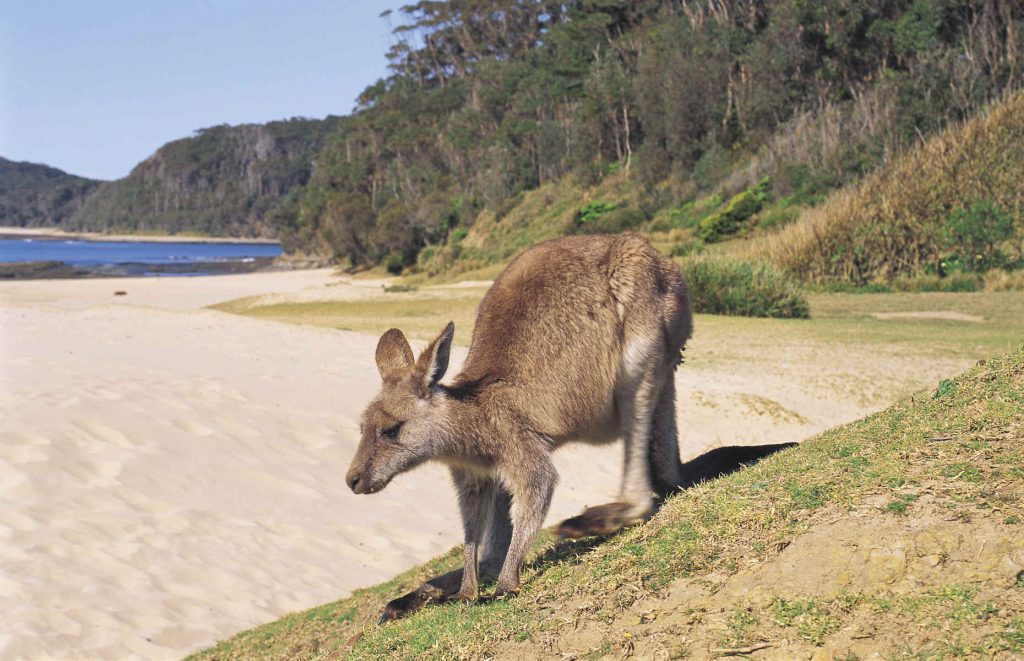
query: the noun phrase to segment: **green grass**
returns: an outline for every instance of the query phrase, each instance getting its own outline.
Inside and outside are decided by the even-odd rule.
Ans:
[[[729,634],[721,640],[722,647],[740,647],[748,644],[752,641],[755,627],[760,623],[760,619],[756,613],[750,608],[737,606],[733,611],[729,624]]]
[[[971,355],[979,357],[1009,351],[1020,345],[1024,335],[1024,292],[1005,292],[991,293],[978,292],[974,293],[927,293],[849,294],[829,293],[807,294],[813,321],[805,329],[816,336],[830,336],[836,341],[861,345],[891,345],[902,350],[928,347],[928,351],[940,355]],[[932,316],[911,316],[915,314],[949,313],[957,313],[978,321],[968,321]]]
[[[838,618],[833,615],[829,609],[822,607],[815,599],[802,599],[788,600],[781,598],[776,598],[770,606],[773,613],[775,623],[783,627],[795,627],[799,637],[815,645],[821,645],[827,635],[836,631],[839,626]]]
[[[896,498],[887,504],[885,510],[895,514],[906,514],[908,510],[908,506],[919,498],[916,494],[898,494]]]
[[[997,473],[1005,496],[1024,494],[1024,476],[1003,471],[1021,460],[1020,433],[1024,420],[1024,348],[953,378],[956,387],[942,398],[922,397],[901,401],[876,414],[826,432],[737,473],[699,486],[670,498],[651,521],[603,541],[543,542],[527,569],[522,594],[516,599],[470,606],[455,604],[429,608],[407,619],[380,628],[371,623],[384,603],[426,576],[457,563],[455,552],[383,585],[357,593],[354,597],[245,632],[195,658],[234,658],[248,656],[310,658],[314,637],[319,651],[344,653],[353,658],[447,658],[491,655],[499,645],[529,644],[518,639],[551,634],[567,626],[563,611],[568,605],[590,604],[577,612],[581,618],[609,618],[636,600],[638,593],[657,595],[679,578],[735,570],[761,554],[758,549],[782,548],[808,529],[809,510],[827,508],[841,513],[871,494],[895,485],[941,481],[950,496],[950,511],[978,512],[977,506]],[[881,598],[871,607],[881,614],[905,613],[906,627],[933,627],[942,645],[940,657],[995,650],[1024,651],[1024,631],[1020,619],[1002,615],[962,586],[938,586],[894,600]],[[824,640],[859,602],[849,596],[826,603],[801,599],[777,600],[766,614],[812,645]],[[982,480],[951,479],[946,475],[971,461]],[[1019,497],[1002,503],[1003,516],[1024,514],[1024,502]],[[746,615],[733,615],[732,633],[739,637],[751,626]],[[983,462],[970,444],[990,442]],[[928,438],[953,437],[960,441],[938,445]],[[977,628],[979,621],[995,627],[989,634]]]

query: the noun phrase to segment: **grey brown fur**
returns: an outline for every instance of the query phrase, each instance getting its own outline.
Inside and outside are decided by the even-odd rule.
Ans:
[[[623,437],[626,452],[619,500],[589,509],[559,526],[563,536],[607,534],[648,517],[655,508],[654,494],[663,495],[687,482],[677,446],[673,373],[693,326],[689,296],[677,267],[636,234],[612,236],[567,237],[540,244],[522,254],[503,271],[481,303],[469,353],[461,372],[450,385],[442,385],[455,326],[450,323],[416,360],[403,334],[394,328],[381,337],[375,356],[384,387],[363,413],[360,444],[345,479],[355,493],[372,493],[384,488],[394,476],[432,459],[450,466],[464,524],[464,571],[441,576],[389,605],[384,618],[400,616],[429,602],[451,598],[477,600],[481,582],[497,578],[495,596],[517,593],[527,548],[544,521],[558,477],[550,457],[555,448],[573,439],[603,444]]]

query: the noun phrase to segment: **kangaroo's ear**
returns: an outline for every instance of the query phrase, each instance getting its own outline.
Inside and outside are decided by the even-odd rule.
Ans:
[[[449,322],[441,333],[423,352],[417,361],[415,374],[422,384],[420,396],[424,397],[429,393],[429,388],[438,382],[445,374],[449,365],[450,350],[455,328],[453,322]]]
[[[393,328],[384,333],[379,340],[376,350],[375,358],[378,370],[383,380],[387,380],[391,377],[409,369],[414,363],[414,355],[410,346],[404,335],[400,330]]]

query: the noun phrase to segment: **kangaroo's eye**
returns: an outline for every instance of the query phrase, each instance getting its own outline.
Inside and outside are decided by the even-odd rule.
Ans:
[[[381,431],[381,436],[389,440],[395,440],[399,433],[402,423],[398,423],[390,427]]]

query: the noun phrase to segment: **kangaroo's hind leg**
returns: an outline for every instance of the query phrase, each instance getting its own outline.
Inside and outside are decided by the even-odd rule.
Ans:
[[[677,489],[682,481],[680,455],[676,415],[676,393],[673,372],[669,371],[662,385],[652,419],[652,431],[649,455],[651,482],[656,496],[661,500]]]
[[[654,416],[664,377],[655,357],[641,355],[635,358],[639,374],[622,385],[616,393],[616,404],[619,411],[624,441],[624,468],[619,500],[587,509],[580,515],[563,521],[558,528],[558,534],[564,537],[576,537],[611,534],[626,526],[646,519],[654,509],[650,454]]]

